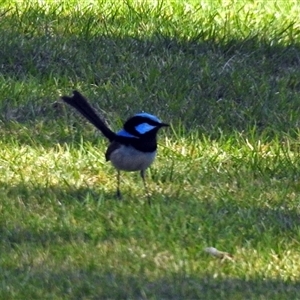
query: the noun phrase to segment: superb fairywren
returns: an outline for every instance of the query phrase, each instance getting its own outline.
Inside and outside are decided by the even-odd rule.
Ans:
[[[111,161],[112,165],[117,169],[117,196],[121,198],[120,187],[120,171],[140,171],[141,176],[147,193],[145,178],[145,170],[151,165],[155,158],[157,149],[157,133],[160,128],[165,127],[169,125],[160,121],[157,117],[147,113],[139,113],[128,119],[124,124],[122,129],[116,133],[109,129],[96,113],[94,109],[89,104],[85,98],[78,91],[74,91],[72,97],[64,96],[62,98],[66,103],[72,106],[76,109],[88,120],[103,133],[103,134],[110,142],[105,154],[106,161]]]

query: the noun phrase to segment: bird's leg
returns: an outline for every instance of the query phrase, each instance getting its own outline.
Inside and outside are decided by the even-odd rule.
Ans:
[[[145,190],[148,200],[148,204],[151,205],[151,201],[149,192],[147,186],[145,178],[145,170],[141,170],[140,174],[142,178]]]
[[[117,198],[121,199],[122,197],[120,190],[120,172],[121,171],[117,170],[117,192],[116,194]]]

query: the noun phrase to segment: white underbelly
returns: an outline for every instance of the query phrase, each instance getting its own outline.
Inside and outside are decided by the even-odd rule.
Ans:
[[[144,170],[148,168],[152,163],[154,160],[156,155],[156,151],[152,152],[141,152],[130,146],[121,146],[121,147],[113,151],[110,156],[110,160],[112,164],[116,169],[126,171],[135,171]]]

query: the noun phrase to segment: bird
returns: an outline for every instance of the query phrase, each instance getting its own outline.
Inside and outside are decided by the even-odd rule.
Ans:
[[[72,96],[62,96],[61,99],[66,103],[74,108],[80,113],[92,124],[101,131],[104,136],[108,139],[109,144],[105,153],[106,161],[110,161],[111,163],[117,171],[117,189],[116,194],[118,198],[123,198],[120,189],[120,172],[123,171],[132,172],[139,171],[141,176],[148,199],[149,205],[151,202],[146,183],[145,174],[146,169],[152,164],[155,159],[157,151],[157,133],[162,128],[170,125],[162,122],[158,117],[145,112],[137,113],[125,121],[122,129],[116,132],[112,131],[97,114],[93,107],[89,104],[87,99],[79,92],[75,90]]]

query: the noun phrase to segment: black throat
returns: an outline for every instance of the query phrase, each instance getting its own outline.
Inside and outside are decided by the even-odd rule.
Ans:
[[[156,151],[157,147],[157,137],[156,139],[157,130],[153,130],[144,134],[137,138],[126,137],[122,136],[116,136],[115,142],[122,144],[126,146],[131,146],[136,149],[143,152],[152,152]]]

